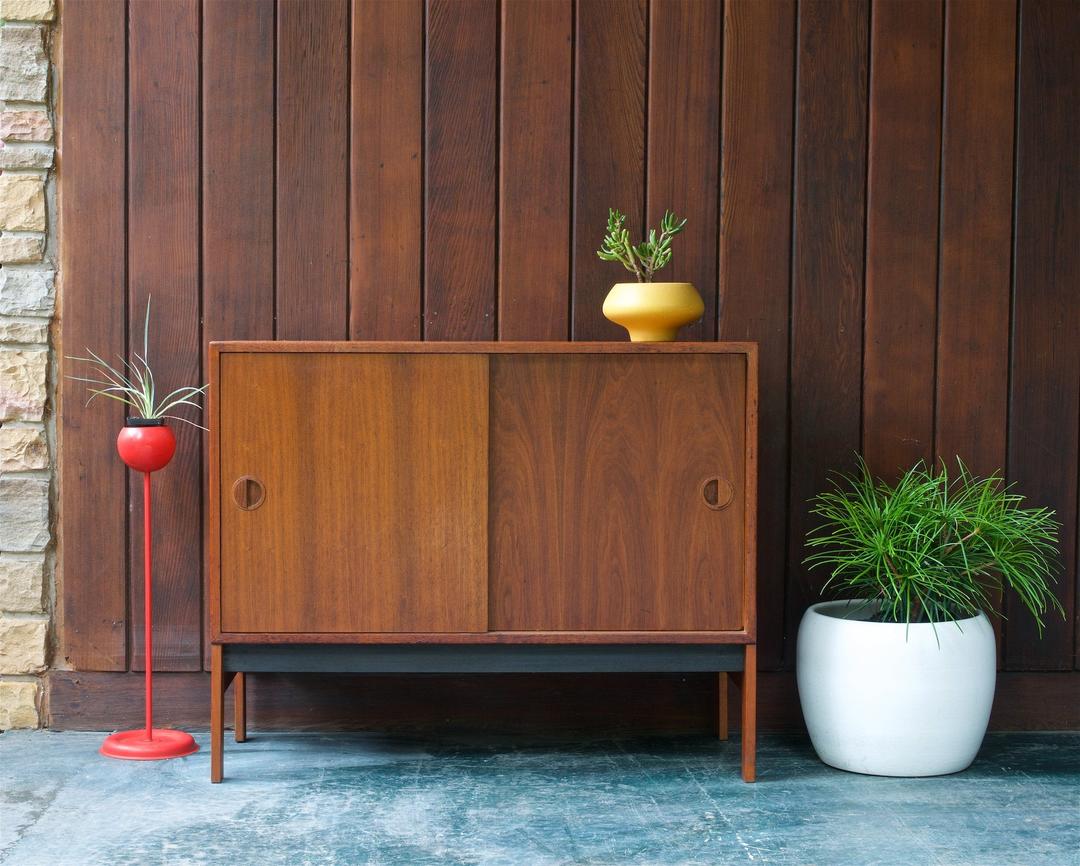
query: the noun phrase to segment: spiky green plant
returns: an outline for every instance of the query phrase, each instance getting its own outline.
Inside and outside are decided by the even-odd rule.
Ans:
[[[671,243],[673,238],[685,228],[687,221],[666,210],[661,221],[661,230],[659,236],[654,228],[648,230],[647,239],[635,246],[630,243],[629,232],[625,227],[626,216],[616,209],[609,209],[607,229],[601,248],[596,254],[604,261],[618,262],[637,277],[638,282],[652,282],[654,274],[664,267],[672,258]]]
[[[1053,608],[1065,613],[1053,592],[1058,530],[1052,509],[1023,507],[1024,498],[1005,485],[1000,474],[978,479],[958,458],[959,472],[951,478],[945,465],[928,469],[921,461],[906,472],[894,486],[873,478],[862,459],[855,474],[837,476],[832,488],[811,500],[811,511],[823,521],[808,534],[807,545],[813,551],[804,562],[812,567],[827,567],[832,572],[822,591],[878,603],[878,620],[905,623],[954,621],[997,609],[1002,588],[1010,587],[1036,621],[1040,634],[1045,626],[1044,615]]]
[[[88,405],[98,397],[104,397],[118,401],[132,408],[134,416],[145,419],[168,419],[182,422],[206,430],[201,424],[171,413],[176,407],[187,406],[202,409],[194,399],[209,386],[186,386],[175,389],[159,399],[152,370],[148,361],[149,352],[150,299],[148,298],[144,327],[143,353],[134,352],[135,364],[118,355],[122,369],[117,369],[88,348],[89,357],[67,356],[69,360],[90,364],[100,379],[69,375],[65,378],[90,384]]]

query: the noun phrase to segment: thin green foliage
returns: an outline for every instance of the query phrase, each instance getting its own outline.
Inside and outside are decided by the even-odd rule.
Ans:
[[[951,478],[944,463],[938,471],[920,462],[906,472],[894,486],[874,478],[860,458],[858,473],[838,476],[830,489],[811,500],[811,512],[822,520],[808,535],[807,544],[812,551],[805,561],[811,568],[826,567],[832,572],[823,590],[876,603],[880,621],[906,623],[955,621],[999,608],[1002,587],[1010,587],[1036,621],[1040,635],[1045,625],[1044,616],[1050,609],[1065,613],[1053,590],[1059,526],[1051,509],[1023,507],[1024,497],[1013,492],[998,473],[986,478],[975,477],[958,458],[958,472]]]
[[[673,238],[685,228],[687,221],[666,210],[662,219],[659,236],[654,228],[648,229],[647,238],[637,245],[632,245],[629,238],[629,231],[625,228],[626,216],[615,209],[609,209],[607,232],[597,256],[605,261],[618,262],[637,277],[638,282],[652,282],[654,274],[668,264],[672,257],[671,244]]]
[[[209,386],[188,386],[177,388],[159,399],[152,370],[148,361],[149,350],[150,300],[148,299],[144,328],[144,341],[142,354],[134,352],[135,364],[118,355],[120,369],[116,368],[91,350],[86,349],[90,357],[67,356],[69,360],[92,364],[92,371],[85,377],[68,375],[67,378],[92,385],[87,405],[100,396],[118,401],[132,408],[136,417],[147,419],[167,419],[179,421],[206,430],[202,425],[172,413],[175,408],[185,406],[202,409],[196,400]]]

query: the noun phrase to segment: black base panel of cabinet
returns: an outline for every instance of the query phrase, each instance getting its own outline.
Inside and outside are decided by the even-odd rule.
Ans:
[[[442,673],[455,674],[492,673],[634,673],[667,672],[674,673],[742,671],[744,662],[745,645],[666,645],[339,645],[299,644],[295,645],[225,644],[222,649],[224,671],[260,673]]]

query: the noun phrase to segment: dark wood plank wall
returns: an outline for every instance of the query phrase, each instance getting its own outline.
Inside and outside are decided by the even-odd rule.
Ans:
[[[142,354],[148,301],[156,327],[148,358],[164,394],[173,389],[165,383],[188,383],[202,380],[202,334],[200,212],[200,17],[198,7],[176,0],[162,0],[128,17],[127,232],[128,351]],[[201,635],[202,566],[201,432],[189,424],[176,424],[177,450],[170,472],[155,476],[153,550],[167,577],[155,586],[155,663],[166,669],[199,670],[202,666]],[[144,669],[143,568],[142,477],[129,472],[129,597],[129,662],[133,671]],[[98,297],[97,303],[111,307],[111,302]]]
[[[1080,9],[1074,4],[1022,3],[1020,9],[1017,101],[1018,131],[1015,167],[1012,329],[1007,467],[1010,474],[1056,509],[1063,525],[1062,554],[1067,567],[1058,593],[1067,612],[1075,615],[1077,494],[1080,358],[1080,257],[1077,244],[1080,233],[1080,172],[1076,153],[1080,136],[1080,51]],[[1005,660],[1010,668],[1067,668],[1075,646],[1074,623],[1054,618],[1039,641],[1036,629],[1015,599],[1009,599],[1010,620]]]
[[[784,659],[790,662],[798,622],[805,608],[816,599],[821,575],[811,575],[803,566],[805,532],[811,527],[808,500],[826,485],[830,471],[850,469],[860,444],[867,130],[867,82],[870,6],[857,0],[805,0],[798,5],[794,51],[796,65],[791,264],[789,337],[790,349],[788,488],[788,547]],[[728,291],[754,291],[753,283]]]
[[[350,178],[350,337],[354,339],[420,339],[423,220],[423,155],[424,7],[421,0],[403,0],[395,3],[357,3],[352,12]]]
[[[62,195],[66,226],[86,226],[82,231],[70,231],[61,251],[60,269],[80,289],[63,293],[61,315],[66,354],[84,357],[87,346],[109,359],[125,352],[126,300],[126,121],[125,8],[110,0],[89,0],[65,26],[64,65],[93,72],[66,80],[63,138],[66,172],[81,179],[80,183],[65,186]],[[63,456],[60,512],[82,516],[63,525],[65,552],[79,551],[77,565],[73,555],[62,598],[62,646],[55,658],[87,670],[125,671],[128,659],[127,548],[127,471],[115,458],[115,431],[125,423],[122,405],[106,400],[98,412],[89,412],[84,398],[75,388],[67,388],[68,399],[62,400],[58,433]],[[108,298],[110,303],[94,303],[95,298]]]
[[[1072,671],[1078,666],[1077,556],[1080,401],[1077,115],[1080,11],[1066,0],[355,0],[67,0],[63,5],[60,183],[63,351],[137,349],[147,296],[154,296],[153,361],[170,385],[204,378],[206,341],[230,338],[480,339],[624,339],[599,311],[604,294],[623,274],[594,256],[609,205],[627,212],[635,232],[670,206],[691,219],[667,275],[694,280],[706,301],[706,316],[685,338],[756,339],[761,345],[759,627],[764,668],[790,669],[798,620],[821,581],[801,567],[808,498],[860,448],[884,476],[915,460],[961,456],[980,473],[1003,468],[1033,502],[1057,509],[1063,521],[1060,598],[1068,614],[1040,639],[1019,610],[1002,628],[1003,664],[1011,671]],[[83,407],[81,386],[64,382],[62,400],[60,663],[80,671],[141,670],[141,488],[125,481],[110,441],[121,415],[104,406]],[[192,428],[182,428],[178,459],[157,478],[157,667],[172,671],[198,671],[206,655],[201,589],[205,446]]]

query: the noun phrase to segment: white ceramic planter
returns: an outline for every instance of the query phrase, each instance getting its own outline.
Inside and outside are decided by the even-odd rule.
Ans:
[[[800,624],[797,648],[797,681],[804,717],[816,752],[826,764],[853,772],[890,776],[931,776],[957,772],[968,767],[975,758],[987,728],[996,681],[996,646],[992,627],[984,614],[955,623],[909,625],[866,621],[876,610],[862,602],[837,601],[816,604],[808,609]]]

